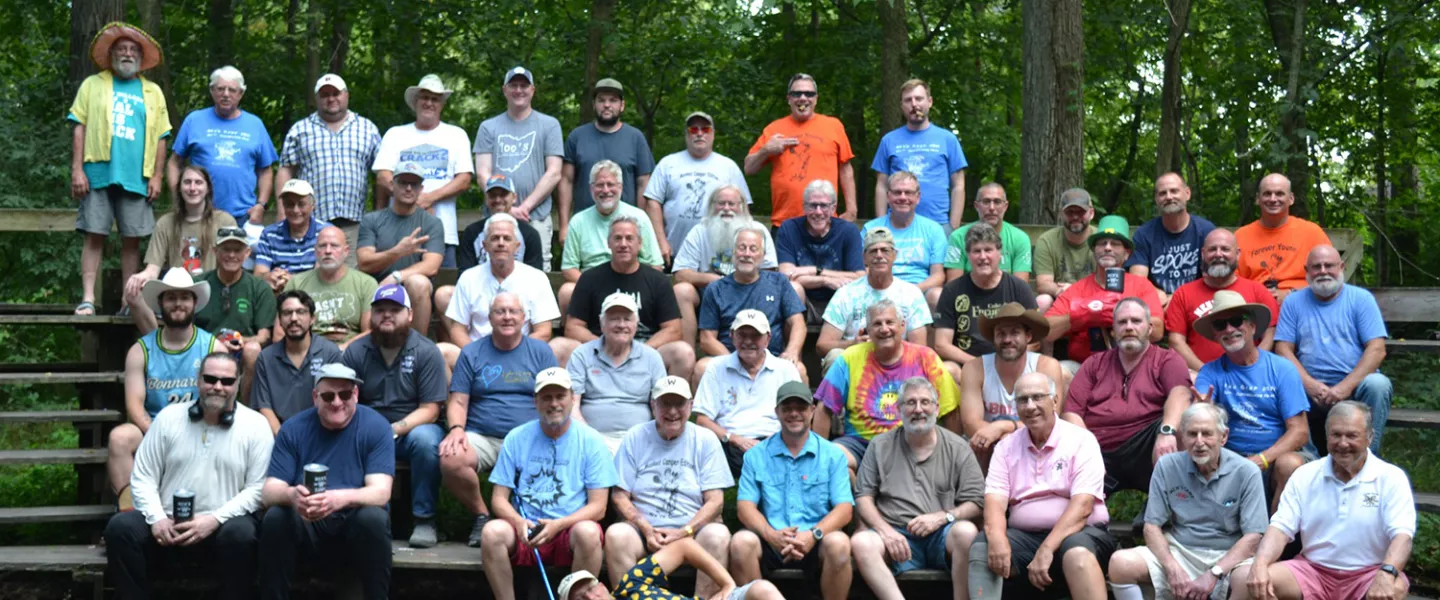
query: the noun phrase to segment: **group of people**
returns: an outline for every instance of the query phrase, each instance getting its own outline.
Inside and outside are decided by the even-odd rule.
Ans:
[[[347,83],[330,73],[315,82],[316,112],[292,126],[278,155],[258,118],[239,109],[245,78],[231,66],[211,74],[213,105],[187,116],[167,160],[168,118],[159,88],[138,73],[160,62],[159,46],[139,29],[117,22],[99,32],[90,51],[102,71],[82,84],[69,118],[75,122],[73,184],[86,242],[81,313],[94,312],[93,285],[105,236],[118,222],[126,253],[125,305],[142,334],[125,359],[125,423],[110,433],[108,474],[122,509],[105,532],[122,596],[146,595],[146,565],[163,549],[207,544],[226,565],[226,594],[244,596],[258,571],[263,597],[285,597],[297,561],[332,563],[353,570],[367,597],[384,597],[389,584],[391,484],[397,459],[409,464],[413,548],[436,545],[435,510],[441,485],[475,516],[470,535],[497,598],[511,597],[514,565],[573,565],[561,596],[603,598],[602,574],[620,597],[654,597],[681,564],[696,566],[701,597],[778,598],[763,576],[782,566],[805,569],[826,598],[844,598],[857,571],[880,598],[900,598],[894,575],[915,568],[949,569],[957,597],[996,597],[1011,586],[1066,587],[1074,597],[1115,596],[1135,600],[1144,584],[1175,596],[1337,597],[1401,597],[1415,516],[1406,474],[1378,458],[1392,387],[1380,370],[1387,334],[1373,295],[1344,281],[1345,263],[1317,225],[1291,215],[1289,181],[1275,173],[1260,181],[1260,220],[1231,233],[1188,211],[1189,187],[1173,172],[1155,181],[1156,217],[1133,233],[1122,216],[1095,217],[1089,193],[1076,188],[1061,195],[1062,223],[1036,241],[1007,221],[1006,189],[988,182],[974,193],[978,221],[962,225],[965,159],[955,135],[929,122],[930,92],[923,80],[905,83],[900,101],[908,123],[885,136],[875,159],[877,219],[857,227],[852,153],[839,120],[816,113],[817,82],[801,73],[786,88],[791,114],[769,125],[741,165],[713,152],[715,118],[698,111],[686,116],[686,149],[654,163],[643,135],[623,122],[624,86],[604,78],[592,90],[596,119],[561,139],[558,121],[533,109],[535,74],[516,66],[501,78],[508,110],[481,124],[474,140],[440,118],[451,91],[433,74],[404,92],[417,120],[385,133],[348,109]],[[1116,551],[1103,499],[1120,488],[1149,492],[1143,549]],[[774,233],[751,216],[744,177],[771,166]],[[453,199],[482,180],[488,217],[459,231]],[[802,359],[808,325],[819,325],[820,372],[812,376]],[[739,530],[721,522],[724,490],[737,485]],[[169,180],[176,208],[156,221],[148,205]],[[1279,562],[1281,547],[1298,536],[1306,544],[1300,558]],[[560,289],[549,283],[552,243],[560,244]],[[454,286],[436,286],[432,278],[444,267],[462,269]],[[262,224],[274,187],[281,219]],[[373,170],[376,211],[364,212]],[[141,270],[138,241],[152,233]]]

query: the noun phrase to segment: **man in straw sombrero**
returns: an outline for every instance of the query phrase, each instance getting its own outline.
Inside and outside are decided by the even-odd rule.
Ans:
[[[82,280],[82,300],[75,310],[75,314],[95,315],[95,284],[106,238],[115,224],[122,238],[122,282],[138,271],[140,239],[153,233],[155,219],[151,205],[162,189],[167,137],[172,133],[164,95],[159,86],[139,74],[161,64],[164,56],[155,40],[139,28],[120,22],[113,22],[101,28],[90,45],[90,56],[101,71],[84,79],[66,118],[74,123],[71,168],[71,193],[80,203],[75,229],[85,235],[81,264]]]
[[[1270,321],[1270,309],[1262,303],[1248,303],[1237,291],[1221,290],[1216,292],[1212,310],[1193,324],[1197,332],[1222,346],[1226,354],[1202,367],[1196,379],[1193,391],[1196,400],[1213,402],[1230,413],[1228,449],[1247,457],[1264,471],[1268,479],[1266,489],[1276,499],[1295,469],[1316,457],[1307,422],[1310,404],[1297,369],[1291,361],[1256,346],[1257,336]]]

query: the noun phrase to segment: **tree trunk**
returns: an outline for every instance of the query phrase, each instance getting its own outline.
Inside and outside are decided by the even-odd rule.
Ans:
[[[616,0],[592,0],[589,23],[587,29],[583,90],[580,103],[580,123],[590,123],[595,117],[593,103],[591,99],[591,91],[599,78],[599,72],[604,46],[603,42],[606,33],[613,28]]]
[[[168,47],[169,38],[164,27],[164,0],[137,0],[141,28],[157,40],[163,50]],[[155,68],[146,73],[146,77],[154,81],[160,86],[167,101],[167,111],[171,121],[171,129],[177,132],[185,114],[175,104],[169,61],[172,57],[167,55],[165,61]]]
[[[1164,65],[1163,84],[1161,98],[1161,117],[1157,148],[1156,177],[1169,172],[1179,172],[1181,168],[1179,135],[1181,116],[1181,47],[1188,28],[1191,0],[1168,0],[1169,36],[1163,60]]]
[[[1280,0],[1264,0],[1273,41],[1286,73],[1286,94],[1281,116],[1281,146],[1286,155],[1284,171],[1290,181],[1295,201],[1290,213],[1303,218],[1309,216],[1307,197],[1310,176],[1308,161],[1308,139],[1302,134],[1306,127],[1305,101],[1301,94],[1302,80],[1301,76],[1304,63],[1304,36],[1306,12],[1306,0],[1293,0],[1293,4]]]
[[[209,47],[209,65],[212,69],[233,64],[233,54],[235,27],[235,0],[210,0],[208,13]]]
[[[1258,183],[1252,172],[1253,159],[1251,155],[1253,151],[1250,145],[1250,121],[1249,98],[1240,97],[1229,105],[1229,110],[1235,146],[1236,167],[1240,210],[1239,224],[1249,223],[1252,219]]]
[[[298,22],[301,17],[300,0],[289,0],[286,15],[286,24],[285,45],[288,65],[295,65],[298,59],[297,48],[300,44],[298,29]],[[283,122],[288,124],[294,122],[294,108],[291,94],[285,94],[282,106]],[[312,86],[314,79],[306,79],[301,86],[302,93],[301,97],[307,98],[306,107],[313,106],[314,96]]]
[[[852,161],[856,186],[857,219],[874,210],[874,176],[872,171],[864,166],[870,164],[869,159],[873,159],[873,153],[862,157],[861,154],[871,152],[872,147],[868,139],[869,129],[865,120],[865,94],[847,94],[852,99],[846,103],[844,121],[847,125],[847,135],[855,143],[851,146],[859,151]]]
[[[321,54],[322,50],[321,31],[323,24],[323,13],[320,4],[320,0],[308,0],[306,26],[306,80],[313,83],[321,76]],[[310,94],[309,106],[314,107],[314,101],[313,94]]]
[[[1387,156],[1388,136],[1386,111],[1387,101],[1386,95],[1387,55],[1383,35],[1376,43],[1376,51],[1374,87],[1375,95],[1375,116],[1373,142],[1375,147],[1374,160],[1375,194],[1376,200],[1374,217],[1378,231],[1384,233],[1389,231],[1389,186]],[[1385,244],[1383,239],[1376,240],[1375,269],[1380,286],[1388,285],[1390,278],[1390,248]]]
[[[906,0],[877,0],[876,7],[882,32],[880,65],[881,83],[879,111],[880,119],[880,131],[887,132],[900,126],[905,122],[900,103],[901,87],[909,76],[908,60],[909,46],[909,37]]]
[[[331,40],[330,47],[332,53],[330,57],[329,72],[339,74],[344,72],[350,44],[351,32],[351,16],[349,12],[350,8],[344,0],[336,0],[333,5],[333,10],[331,16]]]
[[[91,43],[95,35],[106,23],[124,19],[124,0],[73,0],[71,4],[70,37],[70,53],[67,78],[67,97],[72,96],[86,77],[96,72],[97,68],[89,53]]]
[[[1022,188],[1020,221],[1027,223],[1055,223],[1059,213],[1059,195],[1064,189],[1083,185],[1083,36],[1081,16],[1081,0],[1023,0],[1023,53],[1024,73],[1021,170]]]

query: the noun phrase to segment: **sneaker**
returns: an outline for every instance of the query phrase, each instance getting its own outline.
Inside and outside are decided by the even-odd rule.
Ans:
[[[475,517],[473,527],[468,539],[468,546],[477,548],[481,546],[482,532],[485,525],[492,517],[488,514],[480,514]]]
[[[408,541],[408,545],[413,548],[429,548],[435,546],[437,542],[437,535],[433,518],[425,519],[417,518],[416,523],[411,536]]]

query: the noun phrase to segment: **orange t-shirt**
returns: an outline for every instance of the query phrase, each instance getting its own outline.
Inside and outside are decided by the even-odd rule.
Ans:
[[[749,154],[757,153],[775,134],[797,138],[801,143],[767,159],[772,169],[770,180],[772,205],[771,214],[772,225],[778,227],[784,220],[803,215],[803,190],[812,180],[825,179],[835,185],[839,195],[838,178],[839,166],[851,160],[854,155],[841,121],[831,116],[817,114],[805,122],[800,122],[789,116],[774,121],[765,128],[759,139],[750,149]],[[843,206],[837,206],[837,213],[845,211]],[[837,202],[843,202],[843,197],[837,197]]]
[[[1306,287],[1304,266],[1309,254],[1315,246],[1332,244],[1324,230],[1314,223],[1291,215],[1284,224],[1276,228],[1265,228],[1259,220],[1239,228],[1235,233],[1240,254],[1238,269],[1239,276],[1264,284],[1268,279],[1278,280],[1278,287],[1282,289],[1294,289]]]

